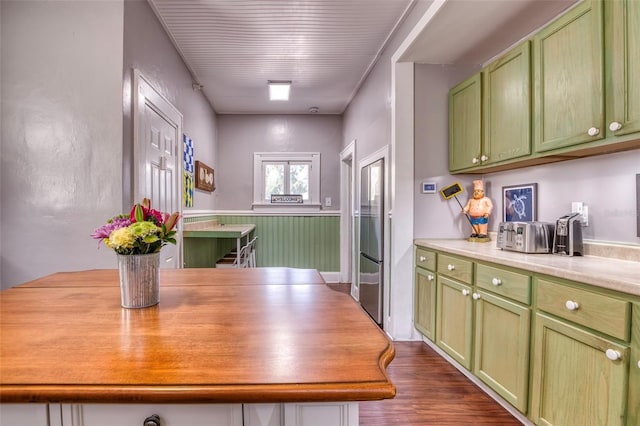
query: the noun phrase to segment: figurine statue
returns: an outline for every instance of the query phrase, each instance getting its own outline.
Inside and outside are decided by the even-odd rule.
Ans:
[[[492,200],[485,196],[484,187],[482,180],[474,180],[473,183],[474,187],[473,198],[469,199],[463,210],[463,214],[467,215],[473,227],[474,231],[471,235],[471,238],[476,239],[488,239],[488,219],[492,212],[493,208]]]

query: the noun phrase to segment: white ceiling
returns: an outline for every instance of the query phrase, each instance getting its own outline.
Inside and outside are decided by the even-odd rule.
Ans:
[[[310,107],[318,107],[321,114],[342,114],[352,99],[396,28],[419,0],[148,0],[190,69],[196,82],[202,85],[203,92],[218,113],[270,113],[308,113]],[[431,10],[438,10],[407,48],[401,59],[423,63],[451,64],[466,63],[484,63],[494,55],[512,45],[573,4],[577,0],[437,0],[430,4]],[[267,80],[292,80],[291,101],[272,102],[268,100]]]
[[[150,0],[150,4],[171,36],[198,83],[204,86],[202,90],[218,113],[307,113],[310,107],[317,106],[320,113],[339,114],[343,112],[370,68],[375,62],[381,48],[413,0]],[[290,102],[269,102],[267,80],[292,80]]]

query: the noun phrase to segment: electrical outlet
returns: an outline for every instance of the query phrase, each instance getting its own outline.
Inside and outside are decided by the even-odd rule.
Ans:
[[[332,205],[332,201],[331,197],[326,197],[325,200],[325,207],[331,207]]]
[[[582,202],[572,202],[571,212],[574,213],[580,213],[582,226],[588,226],[588,206],[584,205],[584,203]]]

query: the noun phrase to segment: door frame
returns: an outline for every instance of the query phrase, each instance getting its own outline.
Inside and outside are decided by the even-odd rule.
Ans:
[[[132,85],[133,92],[132,113],[133,147],[133,202],[138,202],[150,192],[150,184],[146,179],[147,158],[146,154],[144,114],[145,105],[150,107],[157,113],[176,128],[176,146],[178,150],[175,154],[174,164],[175,176],[174,186],[177,192],[176,196],[177,204],[176,209],[182,217],[183,200],[182,195],[182,181],[183,169],[182,152],[179,148],[183,137],[183,115],[168,99],[164,97],[140,71],[135,68],[131,70],[133,74]],[[176,267],[181,268],[183,264],[182,239],[182,225],[180,221],[176,227],[176,242],[177,262]]]
[[[356,191],[355,187],[356,181],[355,171],[356,147],[356,139],[354,139],[341,151],[340,156],[340,207],[340,282],[351,282],[350,294],[357,299],[357,295],[355,292],[355,286],[356,274],[354,266],[356,261],[356,243],[354,229],[355,231],[355,197]]]

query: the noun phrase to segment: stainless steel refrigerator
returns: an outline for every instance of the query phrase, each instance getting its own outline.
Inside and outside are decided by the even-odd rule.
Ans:
[[[383,239],[384,185],[384,160],[380,159],[361,169],[360,215],[359,244],[360,253],[359,260],[359,299],[362,306],[377,323],[382,327],[383,319],[382,313],[383,305]]]

